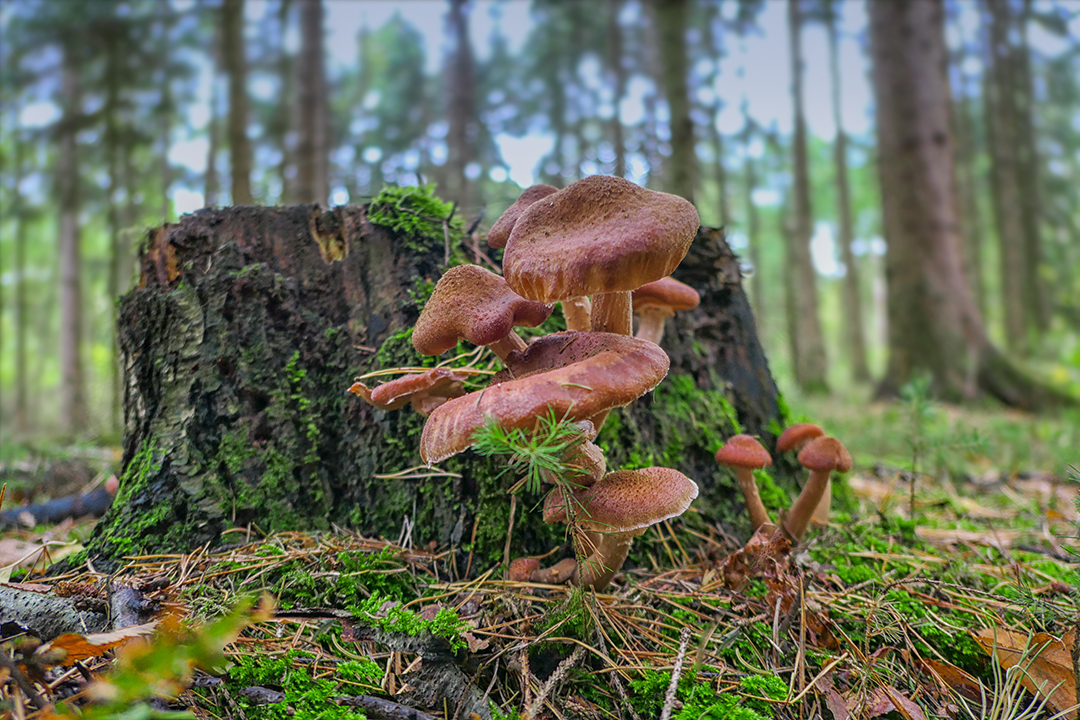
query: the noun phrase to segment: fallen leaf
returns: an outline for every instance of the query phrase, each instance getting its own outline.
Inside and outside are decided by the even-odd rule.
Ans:
[[[916,527],[916,534],[919,538],[936,545],[944,545],[967,544],[988,546],[1000,549],[1005,549],[1015,545],[1022,535],[1022,531],[1011,529],[990,529],[983,531],[970,531],[951,529],[943,529]]]
[[[928,720],[920,707],[913,701],[900,691],[890,685],[883,687],[883,692],[888,696],[897,712],[906,720]]]
[[[1056,713],[1077,708],[1076,684],[1072,669],[1071,646],[1075,641],[1072,632],[1064,637],[1067,642],[1045,633],[1036,633],[1030,636],[1003,628],[984,628],[972,636],[987,653],[992,655],[1004,670],[1022,664],[1025,671],[1021,676],[1021,682],[1028,691],[1047,699],[1047,706]]]
[[[930,675],[934,677],[945,687],[954,691],[968,700],[975,702],[981,702],[984,691],[980,681],[965,671],[947,662],[924,658],[919,661]]]
[[[60,651],[63,655],[56,654],[65,665],[84,659],[100,657],[106,652],[121,645],[131,638],[147,635],[152,632],[157,625],[157,620],[145,624],[126,627],[111,632],[90,634],[85,636],[73,633],[61,635],[38,649],[36,655],[43,655]]]

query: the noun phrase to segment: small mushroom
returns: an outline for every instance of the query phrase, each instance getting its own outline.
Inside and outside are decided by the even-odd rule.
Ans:
[[[810,471],[808,480],[787,514],[782,524],[784,531],[793,541],[797,542],[802,539],[812,516],[828,484],[832,471],[847,472],[852,467],[852,458],[840,440],[827,436],[822,436],[808,443],[798,455],[798,461]]]
[[[663,336],[665,320],[674,316],[675,312],[693,309],[700,304],[700,296],[695,289],[670,277],[665,277],[637,288],[632,293],[633,313],[640,318],[637,337],[659,344]]]
[[[772,466],[772,460],[767,451],[755,438],[744,434],[738,434],[730,438],[716,453],[717,462],[733,469],[746,504],[754,533],[765,524],[771,524],[771,520],[761,498],[751,470]]]
[[[436,408],[451,398],[464,395],[463,376],[445,368],[434,368],[426,372],[406,375],[371,389],[357,381],[347,390],[357,395],[373,406],[386,410],[396,410],[409,403],[420,414],[426,417]]]
[[[483,268],[473,265],[460,265],[450,269],[441,277],[414,328],[412,340],[417,352],[426,355],[437,355],[453,348],[461,338],[473,344],[489,346],[501,360],[512,351],[526,349],[526,343],[512,330],[516,326],[534,327],[541,324],[550,316],[552,306],[522,298],[510,289],[503,278]]]
[[[490,247],[498,249],[505,248],[513,228],[521,214],[530,206],[537,201],[558,191],[556,187],[545,184],[537,184],[525,189],[518,198],[495,222],[487,234],[487,242]]]
[[[509,286],[524,297],[541,302],[552,302],[591,294],[592,298],[592,330],[630,335],[632,328],[630,291],[670,274],[684,257],[698,229],[700,220],[692,204],[677,196],[645,189],[621,178],[609,176],[589,176],[532,204],[518,217],[505,247],[504,272]]]
[[[682,514],[698,495],[698,486],[679,471],[661,467],[653,467],[636,470],[626,470],[609,473],[591,487],[572,493],[556,489],[544,504],[544,522],[574,522],[584,531],[599,534],[599,538],[583,560],[579,562],[573,581],[581,586],[602,591],[624,563],[633,538],[643,533],[649,526]]]
[[[809,423],[801,423],[790,426],[783,431],[777,441],[776,452],[781,453],[801,450],[804,446],[816,438],[824,436],[825,432],[820,426]],[[810,520],[816,525],[827,525],[831,504],[831,482],[826,488]]]

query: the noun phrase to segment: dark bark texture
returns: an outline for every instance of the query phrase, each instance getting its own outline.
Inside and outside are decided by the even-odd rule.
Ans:
[[[424,419],[411,410],[381,411],[344,392],[356,374],[383,368],[434,363],[445,358],[422,358],[411,349],[411,329],[433,282],[440,276],[445,252],[441,229],[432,241],[397,234],[368,221],[365,207],[341,207],[328,212],[307,205],[282,208],[237,207],[203,211],[151,232],[141,257],[141,283],[122,299],[118,329],[126,376],[124,459],[120,490],[111,512],[98,524],[89,551],[99,569],[124,556],[157,549],[186,550],[217,541],[228,528],[256,526],[261,530],[329,529],[332,524],[421,546],[431,542],[455,548],[458,570],[480,571],[501,559],[511,518],[506,488],[516,479],[499,475],[504,462],[467,452],[440,465],[445,474],[391,479],[377,477],[419,466],[418,440]],[[702,292],[702,306],[669,322],[664,344],[672,359],[671,373],[654,393],[611,415],[601,436],[610,468],[663,464],[681,469],[701,484],[702,496],[684,523],[745,522],[735,485],[711,456],[737,423],[771,443],[782,411],[740,283],[738,262],[718,231],[703,230],[676,275]],[[541,498],[526,496],[517,505],[510,546],[512,555],[544,552],[564,541],[563,528],[545,526],[533,507]]]

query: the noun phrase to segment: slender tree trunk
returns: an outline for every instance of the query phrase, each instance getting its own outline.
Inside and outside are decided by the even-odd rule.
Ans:
[[[1014,406],[1030,409],[1076,402],[1032,381],[1014,368],[989,342],[962,270],[950,124],[950,95],[945,71],[944,14],[942,1],[879,0],[869,4],[871,49],[876,110],[888,284],[889,360],[881,391],[889,395],[917,375],[928,374],[938,395],[952,399],[971,397],[982,390]]]
[[[295,87],[301,84],[296,76],[298,69],[291,54],[286,50],[285,43],[292,7],[292,0],[280,0],[279,11],[279,24],[280,30],[278,68],[279,80],[281,84],[280,101],[278,112],[278,136],[277,141],[281,157],[278,167],[281,205],[289,205],[299,202],[295,193],[293,170],[296,159],[295,141],[291,132],[294,125],[292,121],[294,115],[305,112],[303,108],[296,108],[299,101],[295,96]],[[325,64],[320,61],[319,70],[322,74],[324,110],[326,101],[325,74]]]
[[[461,206],[471,206],[473,202],[471,184],[466,174],[467,167],[474,158],[474,147],[479,130],[475,110],[475,78],[474,63],[468,31],[468,0],[450,0],[450,10],[447,19],[451,48],[447,58],[448,118],[449,124],[447,140],[448,148],[447,175],[447,196]]]
[[[854,236],[846,151],[847,138],[842,121],[837,17],[833,13],[827,26],[829,42],[830,68],[832,79],[832,107],[836,130],[834,146],[834,158],[836,178],[838,223],[841,254],[846,269],[843,289],[846,343],[852,364],[853,379],[858,382],[866,382],[871,379],[867,363],[859,266],[852,250],[853,234]]]
[[[689,68],[686,33],[688,25],[690,6],[689,0],[655,0],[661,71],[661,81],[669,111],[669,118],[671,154],[664,170],[666,191],[683,197],[693,203],[696,172],[695,134],[690,111],[689,80]]]
[[[608,43],[606,57],[608,67],[609,83],[612,89],[613,114],[609,124],[609,134],[615,158],[613,170],[613,174],[619,177],[624,177],[626,173],[626,149],[620,108],[626,92],[626,72],[623,59],[623,34],[619,19],[625,0],[609,0],[607,39]]]
[[[810,250],[810,243],[813,231],[813,213],[811,205],[806,131],[803,106],[801,35],[802,22],[800,0],[788,0],[794,118],[793,139],[795,228],[788,258],[795,292],[794,348],[796,352],[793,362],[796,381],[803,390],[811,392],[828,391],[825,351],[818,309],[816,275]]]
[[[82,360],[82,335],[81,258],[79,217],[79,168],[77,154],[77,131],[81,107],[81,94],[76,60],[68,49],[63,60],[61,83],[61,94],[63,105],[63,131],[60,136],[56,169],[60,217],[58,243],[61,319],[60,346],[61,374],[61,420],[66,431],[73,436],[83,432],[87,424],[84,371]]]
[[[1009,341],[1009,347],[1023,356],[1029,352],[1028,308],[1032,305],[1027,293],[1026,244],[1021,207],[1019,131],[1014,100],[1016,87],[1011,74],[1010,15],[1007,0],[984,0],[989,16],[989,25],[987,51],[986,115],[990,136],[990,152],[992,164],[993,205],[999,243],[1000,272],[1006,337]]]
[[[207,126],[208,142],[206,169],[204,177],[204,205],[209,206],[217,205],[220,183],[217,163],[220,141],[220,125],[217,86],[217,81],[211,83],[211,96]]]
[[[745,124],[743,134],[745,203],[749,255],[753,270],[750,280],[752,305],[759,330],[765,323],[764,285],[760,249],[761,240],[760,233],[760,219],[753,196],[757,184],[755,162],[750,152],[753,126],[748,113],[747,103],[744,98],[743,111]]]
[[[159,163],[161,178],[161,216],[163,223],[171,218],[171,206],[170,189],[172,182],[172,176],[169,155],[171,144],[171,120],[173,111],[171,55],[172,48],[171,39],[172,19],[172,11],[169,3],[163,3],[159,6],[161,27],[161,45],[158,51],[161,57],[162,69],[161,76],[161,97],[159,109],[159,126],[161,148],[159,158]]]
[[[239,205],[250,205],[254,202],[251,189],[251,150],[248,134],[248,101],[246,85],[247,73],[244,34],[244,0],[222,0],[222,55],[229,82],[228,138],[230,153],[232,203]]]
[[[116,196],[120,186],[119,173],[119,150],[118,125],[120,118],[120,59],[119,54],[122,50],[116,42],[109,42],[107,48],[106,72],[105,133],[104,139],[108,177],[108,188],[106,192],[106,207],[110,237],[109,274],[107,288],[110,309],[109,344],[111,363],[109,429],[114,432],[122,430],[122,377],[115,332],[117,317],[116,302],[120,294],[121,239],[122,223]]]
[[[323,52],[323,11],[322,0],[301,0],[300,5],[302,40],[299,62],[300,72],[303,82],[299,83],[298,104],[300,108],[296,198],[301,203],[327,203],[329,198],[328,147],[328,125],[326,76]]]
[[[15,222],[14,245],[15,301],[15,397],[14,415],[16,431],[24,435],[30,430],[28,395],[29,386],[27,334],[29,323],[29,310],[26,265],[27,238],[25,213],[21,193],[24,159],[24,145],[16,107],[12,120],[12,127],[14,142],[14,183],[11,209]]]

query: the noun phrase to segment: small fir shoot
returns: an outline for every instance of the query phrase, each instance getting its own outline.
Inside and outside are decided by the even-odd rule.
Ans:
[[[501,455],[509,456],[507,467],[502,473],[512,472],[521,476],[522,480],[514,488],[523,487],[529,492],[540,493],[544,481],[574,486],[574,479],[584,472],[567,464],[577,455],[576,451],[586,440],[581,428],[565,418],[558,418],[552,409],[548,415],[540,417],[531,433],[521,429],[508,429],[499,424],[497,419],[489,417],[483,426],[475,432],[472,448],[481,455],[487,457]]]

